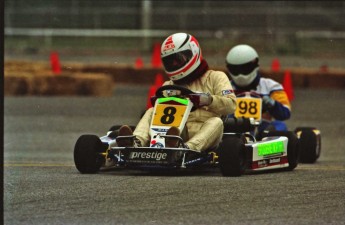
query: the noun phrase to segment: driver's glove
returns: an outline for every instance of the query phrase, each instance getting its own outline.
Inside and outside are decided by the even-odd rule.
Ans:
[[[207,106],[211,104],[213,100],[212,96],[210,94],[202,93],[194,93],[196,94],[191,94],[189,95],[190,99],[193,103],[195,107],[198,107]]]
[[[274,106],[275,102],[275,100],[274,100],[268,96],[263,96],[262,98],[264,109],[268,109],[267,110],[272,108]]]

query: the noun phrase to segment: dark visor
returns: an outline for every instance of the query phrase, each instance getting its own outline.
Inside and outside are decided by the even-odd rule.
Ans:
[[[181,68],[187,64],[191,59],[193,56],[193,54],[191,50],[186,50],[161,58],[166,71],[170,72],[175,71]]]
[[[239,65],[228,64],[227,62],[227,67],[229,71],[232,75],[236,76],[240,74],[247,75],[253,71],[254,69],[258,67],[258,58],[256,58],[256,59],[248,63],[243,64]]]

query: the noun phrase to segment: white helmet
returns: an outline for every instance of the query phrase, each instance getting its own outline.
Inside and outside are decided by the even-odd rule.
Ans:
[[[259,57],[257,53],[251,46],[242,44],[244,45],[238,45],[232,48],[228,53],[226,57],[226,65],[230,75],[232,79],[236,85],[241,87],[245,87],[251,84],[255,78],[257,74],[259,67],[258,60],[259,62]]]
[[[192,35],[184,33],[177,33],[170,36],[162,43],[161,50],[161,56],[165,71],[171,80],[175,81],[180,80],[184,78],[193,72],[200,64],[202,59],[201,50],[198,42]]]

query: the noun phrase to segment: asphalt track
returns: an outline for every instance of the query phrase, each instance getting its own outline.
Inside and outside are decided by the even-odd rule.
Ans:
[[[345,90],[295,90],[295,99],[292,103],[293,113],[288,125],[291,130],[298,126],[316,126],[322,131],[322,153],[316,164],[300,164],[293,172],[275,172],[245,175],[233,178],[222,177],[217,170],[186,172],[174,174],[153,174],[134,171],[114,170],[92,175],[82,175],[75,169],[73,161],[73,148],[76,140],[81,134],[90,133],[102,136],[112,124],[136,124],[142,109],[146,106],[147,87],[117,87],[114,92],[114,96],[109,98],[81,97],[5,97],[4,123],[4,221],[6,225],[26,224],[198,224],[345,224]]]

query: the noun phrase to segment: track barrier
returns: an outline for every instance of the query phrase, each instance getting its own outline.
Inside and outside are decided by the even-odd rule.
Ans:
[[[119,85],[125,84],[128,85],[142,85],[152,87],[151,91],[148,95],[153,95],[155,91],[154,87],[159,86],[165,80],[169,79],[162,68],[158,68],[144,67],[139,69],[134,66],[123,65],[99,64],[64,63],[61,67],[61,73],[58,77],[53,72],[51,66],[46,62],[40,62],[8,60],[4,62],[4,84],[5,95],[64,95],[64,92],[70,95],[111,95],[112,89]],[[270,67],[260,67],[260,72],[261,76],[273,79],[280,83],[284,84],[287,92],[291,92],[293,97],[293,88],[317,88],[340,89],[345,89],[345,69],[328,68],[326,71],[320,71],[320,68],[287,68],[283,71],[273,72]],[[218,70],[226,72],[226,68],[211,68],[214,70]],[[103,94],[99,88],[103,87]],[[96,86],[95,82],[100,82]],[[84,74],[88,76],[82,76]]]

